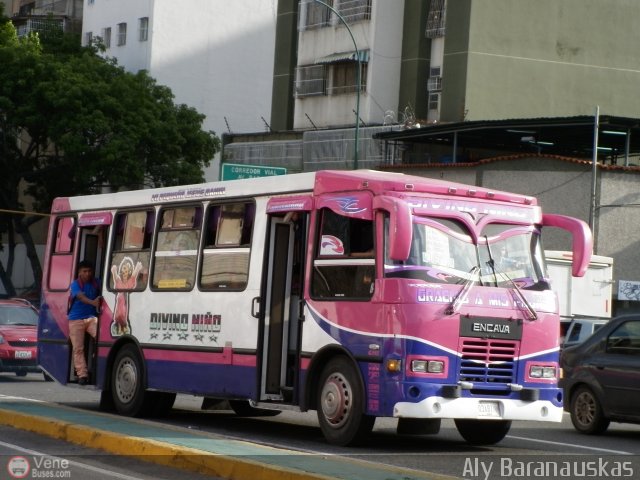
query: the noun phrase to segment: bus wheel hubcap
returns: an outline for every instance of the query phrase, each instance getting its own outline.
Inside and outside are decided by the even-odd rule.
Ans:
[[[321,406],[322,412],[327,421],[332,427],[337,428],[341,427],[348,419],[352,404],[352,398],[351,387],[343,375],[339,373],[334,373],[328,378],[323,387],[321,398]]]
[[[137,373],[135,365],[130,359],[124,359],[120,364],[117,373],[117,380],[116,385],[118,398],[124,403],[129,403],[135,394],[137,383]]]

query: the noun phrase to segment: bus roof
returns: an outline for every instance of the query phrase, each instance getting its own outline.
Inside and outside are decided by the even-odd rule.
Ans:
[[[441,180],[398,173],[369,170],[341,171],[335,170],[320,171],[286,175],[214,182],[112,193],[70,197],[60,197],[55,199],[52,206],[52,213],[62,212],[70,210],[84,210],[127,207],[137,205],[168,203],[179,201],[296,193],[311,192],[319,194],[348,191],[367,190],[377,194],[392,192],[411,194],[424,193],[507,202],[512,204],[537,205],[536,199],[533,197]]]

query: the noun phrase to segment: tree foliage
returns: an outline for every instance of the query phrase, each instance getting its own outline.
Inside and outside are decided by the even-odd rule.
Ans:
[[[106,188],[117,190],[203,182],[203,169],[219,149],[220,143],[215,133],[202,130],[203,115],[188,106],[175,104],[171,90],[159,84],[145,72],[127,73],[115,61],[101,57],[99,46],[80,47],[79,39],[65,35],[55,35],[41,38],[34,34],[19,39],[12,24],[0,15],[0,205],[0,209],[11,211],[24,211],[26,206],[20,203],[25,194],[33,198],[32,209],[47,213],[54,197],[96,193]],[[28,226],[43,217],[13,214],[5,217],[2,223],[5,233],[22,235],[28,245]],[[39,266],[35,266],[34,276],[39,279]]]

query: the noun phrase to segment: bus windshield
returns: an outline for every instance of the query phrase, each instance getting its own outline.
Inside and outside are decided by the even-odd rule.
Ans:
[[[535,289],[546,288],[542,283],[544,275],[542,248],[538,231],[530,227],[499,224],[489,224],[475,243],[465,224],[449,219],[429,219],[419,218],[414,220],[412,241],[409,258],[405,261],[393,261],[385,254],[385,278],[414,278],[434,283],[463,284],[468,281],[474,281],[481,285],[511,288],[515,285],[524,289]]]

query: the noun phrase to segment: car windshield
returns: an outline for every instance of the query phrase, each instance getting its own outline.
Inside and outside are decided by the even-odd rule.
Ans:
[[[515,285],[520,288],[527,289],[539,288],[544,276],[543,269],[542,250],[538,233],[534,228],[497,224],[488,225],[480,238],[475,242],[465,226],[460,222],[449,219],[431,219],[418,218],[413,226],[413,235],[409,258],[405,261],[391,261],[387,255],[385,263],[385,277],[415,278],[435,283],[462,284],[468,281],[476,282],[485,286],[495,286],[511,288]]]
[[[0,305],[0,325],[21,325],[36,326],[38,321],[38,317],[35,311],[31,308],[24,306]]]

